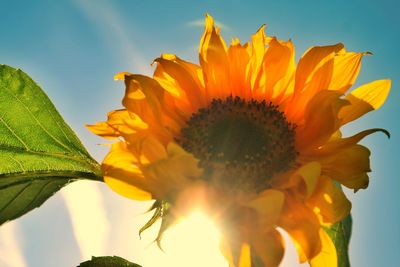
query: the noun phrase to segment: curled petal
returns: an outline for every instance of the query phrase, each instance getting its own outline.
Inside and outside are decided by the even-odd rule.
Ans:
[[[373,128],[375,129],[371,129],[365,130],[357,134],[350,137],[344,138],[334,138],[333,141],[329,142],[326,144],[320,147],[315,150],[311,151],[310,155],[316,156],[320,156],[332,154],[341,149],[344,149],[356,144],[359,142],[365,137],[371,134],[378,132],[382,132],[389,138],[390,138],[390,134],[387,130],[378,128]]]

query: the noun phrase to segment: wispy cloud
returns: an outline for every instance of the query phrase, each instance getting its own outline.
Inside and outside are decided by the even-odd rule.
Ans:
[[[147,62],[136,48],[130,37],[130,31],[128,31],[120,15],[110,2],[104,1],[98,2],[100,1],[75,0],[76,7],[83,12],[83,13],[93,24],[93,25],[101,35],[105,43],[107,43],[113,50],[112,52],[121,60],[126,64],[132,66],[132,68],[141,73],[147,74],[151,74],[151,68],[149,62]]]
[[[0,266],[7,267],[27,267],[24,257],[22,253],[21,245],[22,241],[20,235],[19,236],[18,223],[16,222],[10,222],[1,226],[0,231],[0,256]]]
[[[187,22],[186,25],[188,27],[204,27],[205,23],[205,20],[203,19],[197,19],[199,20],[195,20]],[[217,21],[215,20],[214,22],[216,26],[222,28],[220,29],[228,32],[231,31],[230,27],[225,24],[221,23],[223,22]]]
[[[61,191],[63,197],[69,212],[75,237],[80,249],[83,261],[89,259],[94,255],[105,255],[107,243],[110,228],[103,202],[103,197],[100,190],[97,185],[89,181],[81,181],[72,184]]]

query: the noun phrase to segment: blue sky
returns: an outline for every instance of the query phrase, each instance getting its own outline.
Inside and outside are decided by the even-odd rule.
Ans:
[[[310,46],[343,42],[349,51],[371,51],[374,55],[363,58],[363,66],[356,85],[379,79],[392,78],[392,90],[386,104],[379,110],[345,128],[345,134],[351,134],[366,128],[381,127],[391,131],[392,137],[389,141],[381,134],[375,134],[362,142],[372,150],[371,163],[373,171],[369,188],[355,194],[347,192],[353,201],[354,228],[351,244],[351,256],[352,266],[397,266],[400,249],[400,219],[399,194],[400,182],[397,172],[400,152],[398,107],[400,69],[398,65],[400,58],[397,50],[400,39],[400,5],[396,0],[366,1],[315,1],[309,0],[287,1],[161,1],[94,1],[82,0],[60,1],[0,1],[0,63],[21,68],[42,86],[65,119],[72,127],[95,158],[100,162],[108,149],[97,145],[105,141],[87,132],[83,125],[105,119],[107,112],[121,107],[120,102],[124,91],[123,84],[113,80],[114,74],[121,71],[151,74],[151,61],[162,53],[175,53],[187,60],[197,62],[197,48],[202,31],[201,23],[207,11],[222,25],[222,33],[226,40],[237,36],[244,42],[263,24],[267,24],[266,33],[282,39],[292,39],[296,47],[297,59]],[[93,183],[83,183],[63,190],[39,209],[34,211],[15,222],[9,223],[0,229],[0,266],[5,255],[2,250],[20,259],[22,266],[74,266],[88,254],[99,253],[120,255],[143,264],[149,262],[146,248],[150,241],[139,241],[136,232],[143,220],[145,207],[117,196],[104,186]],[[102,220],[108,222],[98,226],[102,234],[80,239],[74,233],[74,225],[69,207],[86,203],[89,209],[97,205],[103,207],[99,213],[87,212],[77,216],[91,223]],[[75,204],[71,197],[80,193],[88,193]]]

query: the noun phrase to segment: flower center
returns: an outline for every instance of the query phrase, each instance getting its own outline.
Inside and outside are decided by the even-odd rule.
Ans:
[[[234,190],[259,192],[269,187],[269,183],[273,175],[289,169],[297,154],[294,147],[295,125],[288,123],[283,113],[278,110],[278,106],[253,100],[247,101],[238,97],[234,98],[230,96],[224,100],[215,99],[205,108],[200,109],[190,117],[186,127],[181,130],[181,137],[176,141],[188,151],[194,154],[200,161],[200,165],[205,171],[204,179],[209,180],[218,185]]]

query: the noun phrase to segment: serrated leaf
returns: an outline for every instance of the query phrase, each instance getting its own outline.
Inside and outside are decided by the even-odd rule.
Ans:
[[[65,122],[47,96],[37,84],[26,74],[20,70],[4,65],[0,65],[0,196],[0,224],[18,217],[39,206],[62,187],[72,181],[82,178],[96,180],[102,180],[100,168],[97,162],[91,157],[75,134]]]
[[[92,259],[88,261],[83,262],[77,267],[141,267],[140,265],[130,262],[120,257],[116,256],[103,256],[101,257],[92,257]]]
[[[338,261],[338,267],[350,267],[349,254],[348,255],[349,244],[351,236],[352,226],[352,218],[350,214],[346,218],[339,222],[330,226],[331,227],[325,227],[324,229],[328,234],[332,240],[335,246],[337,251]]]

